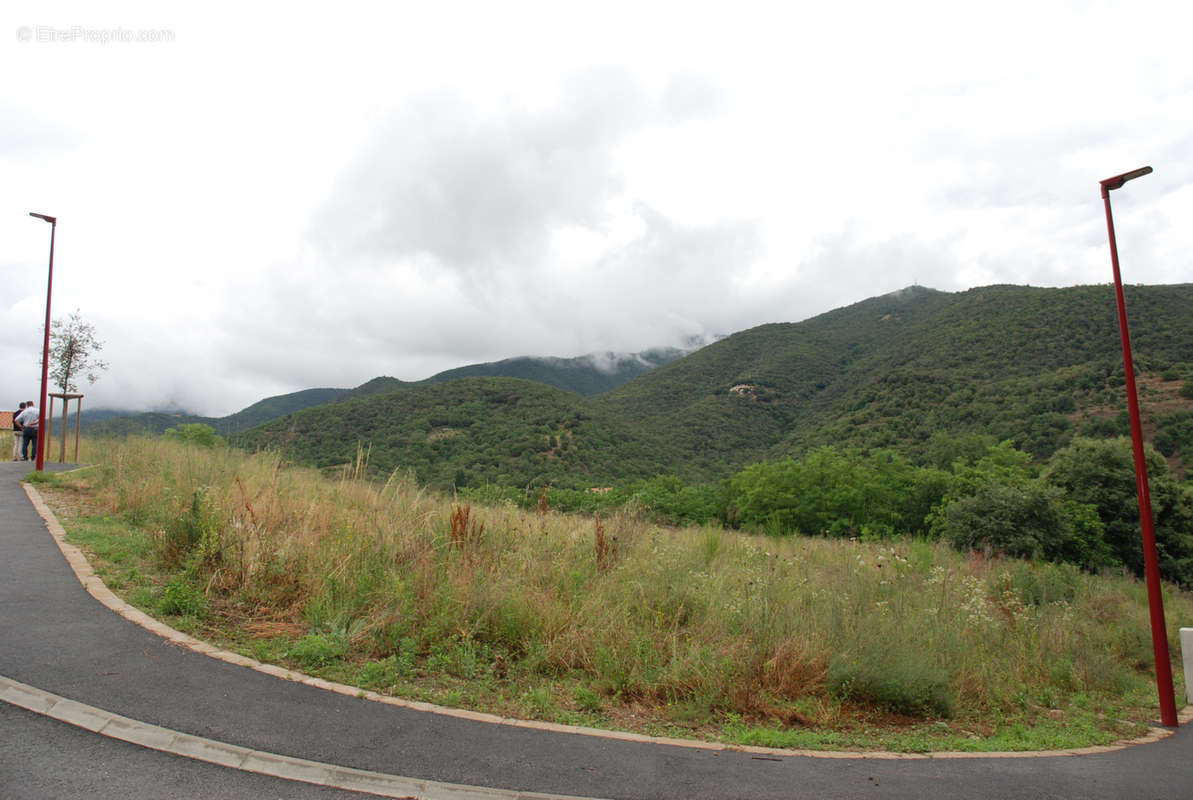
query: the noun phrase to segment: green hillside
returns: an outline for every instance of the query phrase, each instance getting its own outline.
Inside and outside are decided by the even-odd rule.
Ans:
[[[235,438],[235,443],[251,448],[279,448],[295,459],[325,468],[354,461],[359,445],[367,448],[369,469],[384,474],[397,470],[410,472],[421,482],[442,486],[465,486],[483,483],[518,485],[545,483],[578,487],[591,485],[594,477],[653,474],[666,468],[628,428],[612,419],[594,419],[579,396],[536,382],[507,378],[461,378],[453,381],[416,386],[303,411],[262,425]]]
[[[214,426],[217,432],[225,435],[247,429],[287,414],[326,403],[343,393],[344,389],[332,388],[315,388],[264,399],[220,420]]]
[[[925,457],[934,434],[988,434],[1045,457],[1064,445],[1078,432],[1109,435],[1124,432],[1116,414],[1123,405],[1121,353],[1112,289],[1102,286],[1053,289],[995,285],[950,295],[917,286],[840,309],[801,323],[762,326],[731,337],[595,400],[594,407],[633,423],[668,453],[668,460],[711,476],[719,465],[736,465],[797,452],[821,444],[863,448],[892,447],[917,458]],[[1152,373],[1167,370],[1174,380],[1150,385],[1157,402],[1151,424],[1163,427],[1193,357],[1193,285],[1129,288],[1136,366]]]
[[[948,459],[947,439],[974,434],[1007,440],[1043,459],[1078,435],[1115,436],[1124,433],[1121,357],[1112,290],[1107,285],[1054,289],[994,285],[955,294],[914,287],[832,311],[801,323],[765,325],[738,333],[591,399],[524,380],[464,378],[414,386],[389,379],[372,381],[374,394],[274,421],[237,439],[247,446],[272,445],[303,461],[325,466],[350,462],[359,442],[371,448],[370,462],[375,469],[409,468],[427,482],[445,486],[492,482],[521,486],[543,483],[577,487],[608,484],[666,473],[691,481],[719,479],[750,463],[801,453],[820,443],[858,449],[893,448],[919,462]],[[1181,390],[1193,367],[1193,285],[1127,288],[1137,365],[1146,373],[1141,382],[1148,433],[1178,468],[1193,451],[1193,402]]]
[[[1122,357],[1113,291],[1108,285],[1061,289],[997,286],[963,292],[924,321],[901,332],[857,361],[847,374],[827,388],[808,411],[807,424],[791,431],[779,450],[797,450],[812,444],[846,443],[863,447],[894,446],[921,455],[934,432],[985,433],[1000,439],[1011,439],[1021,448],[1043,457],[1066,445],[1077,434],[1119,434],[1127,431],[1113,419],[1124,405]],[[1193,318],[1187,313],[1193,298],[1193,285],[1129,288],[1127,293],[1136,368],[1152,376],[1143,382],[1144,407],[1151,410],[1152,424],[1164,425],[1168,413],[1182,405],[1177,392],[1193,361]]]
[[[730,336],[681,360],[642,377],[594,401],[595,408],[631,422],[651,438],[685,474],[711,476],[731,467],[759,460],[796,428],[805,424],[823,394],[858,369],[856,365],[898,337],[917,330],[937,310],[947,305],[956,296],[920,287],[912,287],[901,292],[872,299],[798,323],[764,325]]]

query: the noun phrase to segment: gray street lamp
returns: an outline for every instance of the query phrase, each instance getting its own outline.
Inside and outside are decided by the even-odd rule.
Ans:
[[[50,317],[51,311],[52,281],[54,243],[56,230],[56,217],[30,212],[30,216],[44,220],[51,224],[51,239],[50,248],[43,350],[43,365],[41,381],[41,393],[39,405],[39,415],[35,470],[40,471],[44,470],[44,454],[47,446],[44,433],[48,385],[49,342],[51,321]]]

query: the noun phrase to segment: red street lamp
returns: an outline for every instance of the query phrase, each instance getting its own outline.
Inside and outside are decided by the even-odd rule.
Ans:
[[[1162,723],[1170,728],[1178,725],[1159,571],[1153,519],[1145,459],[1140,413],[1137,395],[1123,289],[1121,280],[1109,193],[1131,180],[1149,174],[1153,171],[1150,165],[1100,181],[1101,193],[1105,207],[1121,335],[1137,484],[1138,502],[1141,522],[1146,582],[1148,593],[1157,685],[1161,710]]]
[[[46,449],[45,420],[48,386],[48,370],[51,302],[52,288],[52,275],[54,244],[56,228],[56,217],[30,212],[30,216],[44,220],[51,224],[51,240],[50,249],[43,351],[43,365],[41,383],[41,394],[39,406],[39,418],[35,470],[44,471],[44,454]]]

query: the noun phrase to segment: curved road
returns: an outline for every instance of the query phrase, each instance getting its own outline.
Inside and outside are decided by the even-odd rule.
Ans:
[[[0,677],[149,725],[250,750],[433,783],[411,797],[514,797],[519,793],[632,799],[749,798],[1128,798],[1193,797],[1193,733],[1186,726],[1161,741],[1093,755],[1043,757],[910,758],[906,759],[784,757],[627,741],[493,724],[381,704],[281,679],[180,648],[110,612],[83,589],[19,484],[29,465],[10,463],[0,466]],[[93,796],[312,797],[361,796],[181,759],[121,742],[0,703],[0,797],[51,797],[87,794],[86,786],[122,788]],[[465,787],[489,787],[497,792],[468,791]]]

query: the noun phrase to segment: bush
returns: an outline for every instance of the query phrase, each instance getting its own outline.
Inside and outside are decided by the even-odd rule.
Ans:
[[[687,486],[678,478],[670,476],[658,476],[651,479],[640,482],[633,487],[632,499],[643,508],[673,523],[689,523],[702,524],[717,518],[723,506],[718,487],[710,485]]]
[[[213,447],[225,445],[225,440],[216,434],[211,426],[201,423],[181,424],[177,429],[169,428],[162,434],[166,438],[203,447]]]
[[[177,565],[193,552],[197,552],[200,560],[213,561],[219,558],[220,544],[220,524],[206,490],[201,488],[193,491],[190,503],[186,510],[173,517],[165,527],[162,554],[163,561],[168,565]]]
[[[1075,563],[1088,568],[1095,568],[1111,561],[1111,553],[1103,538],[1103,525],[1091,506],[1066,501],[1062,490],[1039,481],[1018,484],[988,483],[978,487],[973,494],[953,501],[940,510],[934,518],[933,532],[959,549],[996,552],[1011,556]]]
[[[830,690],[843,699],[851,699],[874,704],[898,713],[914,716],[950,717],[953,711],[954,697],[945,672],[924,660],[923,655],[897,648],[888,647],[886,643],[876,643],[861,654],[836,657],[830,664],[828,679]]]
[[[923,532],[926,512],[943,497],[949,482],[947,474],[935,469],[914,467],[894,453],[879,450],[863,458],[854,453],[841,453],[832,447],[821,447],[801,458],[752,465],[730,479],[726,493],[726,503],[741,523],[775,534],[799,533],[844,536],[868,533],[885,536],[903,532]]]
[[[1012,485],[988,483],[977,488],[973,494],[953,501],[943,508],[936,518],[932,531],[961,550],[984,550],[1024,558],[1044,558],[1060,549],[1060,544],[1066,534],[1066,525],[1061,509],[1060,494],[1057,490],[1037,484]]]
[[[347,653],[349,644],[346,635],[340,634],[309,634],[298,641],[294,645],[289,651],[288,655],[298,661],[306,668],[320,668],[342,658]]]
[[[1157,430],[1154,439],[1154,443],[1157,449],[1167,457],[1171,457],[1179,453],[1185,457],[1186,463],[1189,463],[1189,457],[1193,455],[1193,412],[1187,411],[1177,411],[1172,413],[1158,416],[1156,420],[1157,424]]]
[[[203,592],[183,577],[177,577],[167,583],[157,604],[157,610],[164,615],[204,617],[209,609],[209,603]]]
[[[1114,556],[1140,577],[1144,569],[1132,441],[1126,437],[1112,440],[1077,439],[1069,446],[1053,455],[1043,479],[1066,492],[1071,501],[1094,507],[1104,527],[1104,539]],[[1187,586],[1193,584],[1193,493],[1176,481],[1160,453],[1149,447],[1145,453],[1157,546],[1162,576]]]

